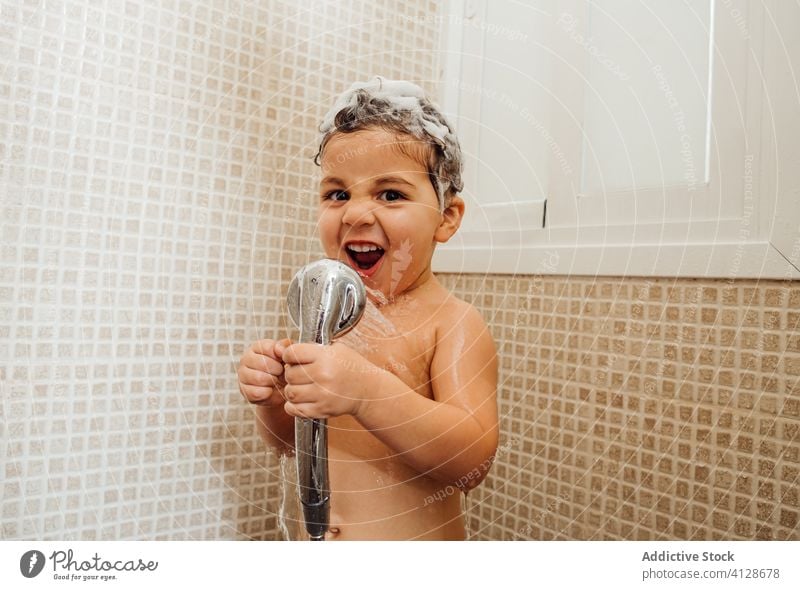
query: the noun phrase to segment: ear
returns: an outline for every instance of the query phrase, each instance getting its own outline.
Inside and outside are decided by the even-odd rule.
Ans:
[[[458,195],[454,195],[450,200],[448,205],[442,213],[442,220],[435,233],[434,238],[436,242],[443,243],[447,242],[456,232],[460,227],[464,212],[465,206],[464,201]]]

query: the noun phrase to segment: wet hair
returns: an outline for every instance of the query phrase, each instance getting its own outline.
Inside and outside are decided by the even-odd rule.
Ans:
[[[320,166],[322,154],[329,140],[338,133],[351,133],[376,127],[398,134],[398,142],[395,147],[408,156],[418,160],[426,166],[430,180],[438,198],[440,210],[444,209],[452,196],[463,190],[462,172],[463,160],[458,140],[452,128],[436,105],[429,100],[419,86],[406,81],[395,81],[378,77],[368,82],[356,83],[338,97],[334,105],[323,119],[319,129],[321,137],[318,151],[313,160]],[[420,141],[406,142],[402,136],[408,136]]]

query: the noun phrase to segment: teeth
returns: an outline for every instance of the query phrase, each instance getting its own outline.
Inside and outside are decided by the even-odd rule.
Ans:
[[[374,251],[380,249],[377,245],[371,244],[351,244],[347,246],[347,248],[356,252],[367,252]]]

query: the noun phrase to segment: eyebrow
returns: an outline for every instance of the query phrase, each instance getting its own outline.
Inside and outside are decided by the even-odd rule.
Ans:
[[[376,180],[373,184],[377,186],[382,186],[388,184],[403,184],[413,188],[415,187],[415,185],[401,177],[395,176],[384,176]]]
[[[413,188],[415,185],[403,178],[398,176],[380,176],[372,184],[375,186],[381,186],[389,184],[402,184]],[[320,184],[324,185],[327,184],[332,184],[342,186],[347,186],[347,184],[341,179],[337,177],[326,177],[321,180]]]

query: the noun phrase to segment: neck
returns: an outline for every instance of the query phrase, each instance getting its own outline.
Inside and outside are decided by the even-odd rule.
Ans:
[[[400,301],[410,296],[416,296],[441,286],[440,284],[428,265],[421,274],[417,276],[411,284],[401,292],[386,294],[377,289],[367,288],[368,295],[371,301],[378,307],[380,307]]]

